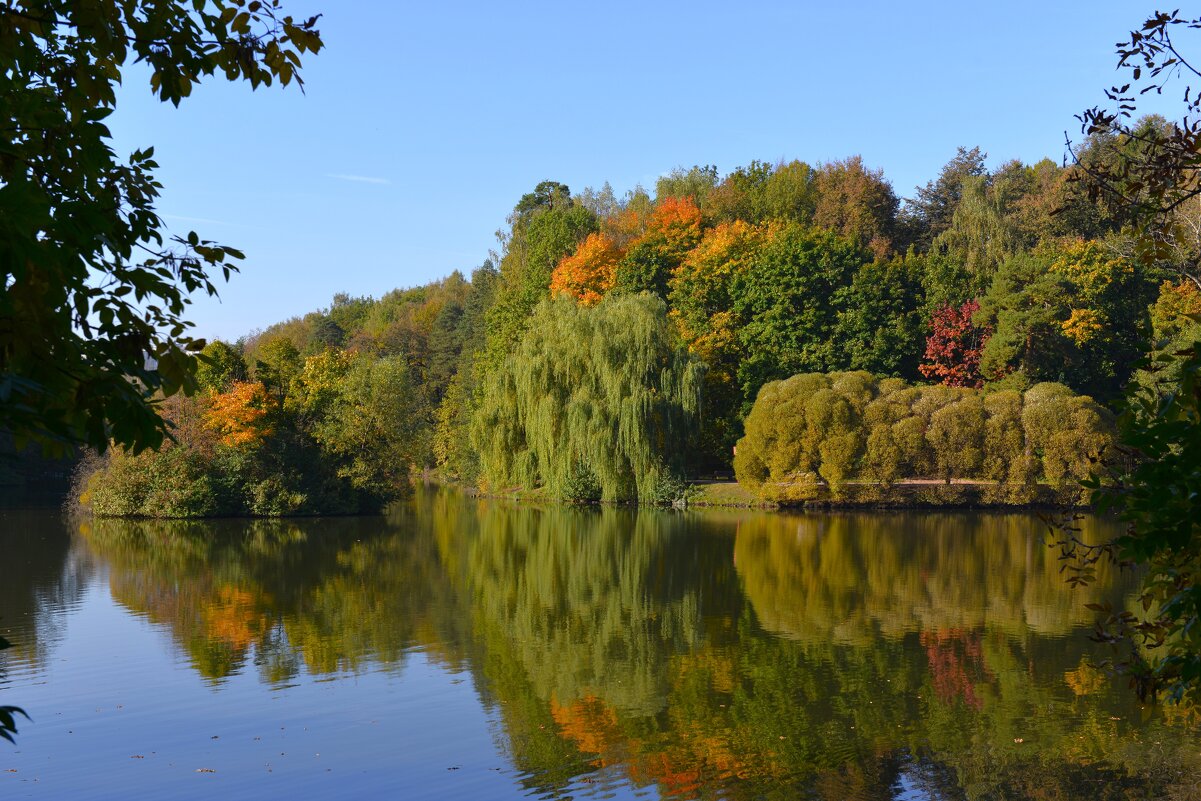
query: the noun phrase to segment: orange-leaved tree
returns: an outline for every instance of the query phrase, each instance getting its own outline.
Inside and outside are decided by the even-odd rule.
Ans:
[[[760,250],[778,228],[778,224],[752,225],[736,219],[706,230],[700,243],[686,254],[683,260],[673,271],[669,282],[671,314],[688,349],[706,363],[705,396],[707,411],[701,434],[701,451],[714,460],[723,460],[742,431],[739,420],[744,399],[737,380],[737,371],[743,351],[737,334],[746,321],[735,314],[732,290],[735,277],[748,269]]]
[[[701,212],[693,199],[688,197],[681,198],[667,197],[658,203],[651,214],[644,240],[652,238],[656,239],[667,253],[680,259],[693,247],[698,243],[701,237]]]
[[[660,200],[650,215],[645,233],[632,243],[618,265],[615,285],[630,291],[650,291],[666,297],[668,279],[674,269],[701,240],[702,230],[700,210],[691,198],[666,197]]]
[[[273,433],[271,418],[277,404],[275,399],[259,381],[241,381],[234,383],[228,391],[213,395],[205,417],[207,426],[217,432],[223,445],[237,448],[257,446]]]
[[[730,286],[732,277],[746,268],[771,232],[770,226],[756,226],[738,220],[720,224],[706,231],[701,241],[689,252],[672,272],[670,282],[671,315],[679,325],[682,336],[692,349],[708,361],[714,354],[714,342],[730,338],[728,328],[732,324]]]
[[[587,236],[574,253],[561,259],[552,274],[550,288],[552,295],[566,295],[585,305],[594,305],[615,285],[617,265],[622,255],[614,241],[603,233],[592,233]]]

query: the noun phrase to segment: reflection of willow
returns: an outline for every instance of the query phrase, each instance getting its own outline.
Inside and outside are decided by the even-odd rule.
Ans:
[[[222,676],[251,659],[269,663],[267,679],[291,675],[302,663],[321,671],[397,660],[414,643],[472,670],[481,695],[499,714],[501,739],[533,792],[586,795],[616,776],[679,798],[792,797],[886,799],[901,779],[933,798],[1039,797],[1041,787],[1056,787],[1051,798],[1092,799],[1097,787],[1114,788],[1107,798],[1153,797],[1201,775],[1194,737],[1157,719],[1143,725],[1132,697],[1108,683],[1067,633],[1084,618],[1056,598],[1085,603],[1059,589],[1053,555],[1023,535],[1034,519],[929,515],[793,517],[514,507],[442,493],[419,493],[386,519],[184,524],[101,521],[88,539],[111,568],[114,594],[132,608],[169,625],[207,676]],[[821,519],[826,527],[807,536],[797,523]],[[580,775],[599,769],[593,785],[574,784]],[[1167,762],[1176,773],[1155,774]]]
[[[239,670],[253,658],[268,681],[280,681],[296,674],[301,663],[312,673],[359,669],[367,659],[386,665],[398,662],[429,626],[430,597],[436,582],[428,540],[408,534],[383,518],[306,521],[145,521],[97,519],[81,528],[96,552],[110,563],[112,595],[127,607],[169,627],[202,675],[216,680]]]
[[[899,777],[937,798],[1031,797],[1043,786],[1060,786],[1057,798],[1092,798],[1095,786],[1115,786],[1114,798],[1140,797],[1181,778],[1155,774],[1156,751],[1136,744],[1147,734],[1180,744],[1170,749],[1189,782],[1201,775],[1182,732],[1141,729],[1133,700],[1097,681],[1097,671],[1063,635],[1087,619],[1070,606],[1090,599],[1063,592],[1053,554],[1023,536],[1035,519],[907,516],[893,520],[908,531],[861,530],[857,540],[846,518],[825,516],[827,551],[818,567],[794,565],[812,556],[796,543],[796,518],[742,515],[734,543],[732,517],[604,510],[533,509],[444,498],[432,515],[443,563],[470,604],[473,661],[484,695],[498,703],[507,748],[535,791],[576,793],[572,778],[594,769],[658,787],[667,797],[746,797],[890,798]],[[869,608],[851,628],[834,623],[858,607]],[[824,597],[812,620],[794,606]],[[761,613],[768,626],[795,639],[766,636],[756,619]],[[791,542],[775,545],[773,531],[783,527]],[[754,612],[742,602],[736,579],[741,578]]]
[[[1067,590],[1056,551],[1045,546],[1038,521],[1030,515],[923,514],[917,515],[824,514],[796,516],[757,516],[740,524],[734,553],[746,593],[765,629],[803,642],[832,639],[839,642],[869,644],[880,634],[893,639],[913,631],[935,632],[984,628],[1017,636],[1030,632],[1062,636],[1094,619],[1084,604],[1114,598],[1130,587],[1107,565],[1100,565],[1098,580],[1087,589]],[[1113,521],[1091,520],[1083,536],[1108,537],[1117,533]]]
[[[432,516],[444,561],[452,571],[452,581],[469,590],[477,634],[512,644],[524,671],[546,700],[583,698],[594,688],[606,688],[608,700],[628,712],[648,714],[661,710],[668,687],[667,656],[695,648],[706,636],[706,625],[721,627],[721,621],[704,621],[697,576],[711,574],[711,580],[732,579],[727,541],[724,559],[705,562],[706,550],[700,547],[697,527],[684,528],[681,517],[619,509],[521,508],[483,502],[468,515],[456,515],[450,508]],[[462,502],[451,500],[448,505],[462,510]]]

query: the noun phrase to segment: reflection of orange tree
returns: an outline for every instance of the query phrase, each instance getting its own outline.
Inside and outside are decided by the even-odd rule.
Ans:
[[[974,683],[993,678],[984,662],[979,634],[970,634],[957,629],[932,632],[921,632],[920,641],[925,648],[936,695],[947,704],[960,699],[971,708],[979,710],[983,707],[983,700],[975,694]]]
[[[655,785],[665,798],[750,798],[781,790],[819,799],[886,798],[907,759],[903,752],[920,750],[916,779],[937,797],[958,797],[968,786],[987,789],[970,797],[1014,797],[1090,800],[1096,786],[1114,787],[1113,799],[1133,799],[1199,779],[1201,768],[1195,756],[1187,757],[1192,739],[1184,730],[1155,728],[1154,740],[1179,743],[1170,750],[1181,763],[1170,772],[1160,772],[1164,755],[1139,743],[1148,734],[1126,722],[1137,713],[1104,700],[1065,715],[1063,693],[1033,681],[1020,664],[1007,664],[1005,679],[982,673],[989,646],[977,635],[945,632],[910,639],[923,647],[915,652],[902,642],[884,643],[880,652],[851,646],[810,646],[770,639],[748,643],[757,654],[739,666],[734,693],[721,691],[724,651],[701,645],[695,654],[672,657],[672,687],[665,716],[646,718],[605,702],[603,688],[569,703],[552,698],[550,706],[558,735],[588,757],[577,769],[619,770],[635,785]],[[948,682],[935,675],[923,680],[908,665],[932,648],[960,667]],[[1046,662],[1042,648],[1013,657]],[[986,682],[984,694],[976,694],[971,682]],[[532,774],[547,777],[535,764],[525,763]],[[755,639],[754,628],[742,627],[741,635]],[[1040,786],[1055,787],[1050,795],[1040,795]]]
[[[887,798],[909,750],[930,754],[920,780],[957,795],[970,783],[1029,794],[1041,778],[1075,770],[1089,774],[1064,799],[1121,771],[1139,778],[1130,787],[1147,790],[1153,754],[1140,750],[1124,764],[1117,761],[1130,747],[1131,718],[1123,695],[1077,696],[1063,679],[1080,658],[1063,641],[1088,621],[1083,596],[1064,593],[1053,555],[1026,533],[1038,523],[1032,516],[861,516],[679,515],[519,508],[485,502],[466,521],[450,516],[437,537],[443,565],[456,565],[454,582],[469,599],[482,691],[497,702],[510,752],[537,792],[561,792],[580,774],[599,769],[641,785],[655,784],[665,797],[756,797],[782,789],[821,798]],[[734,556],[752,611],[727,586]],[[1104,734],[1085,755],[1071,744],[1099,729]],[[790,639],[765,635],[759,622],[767,623]]]
[[[671,738],[640,736],[627,732],[631,722],[621,720],[618,711],[593,694],[565,704],[551,698],[551,711],[560,735],[571,742],[582,752],[596,756],[590,763],[594,768],[616,768],[624,771],[631,781],[638,785],[656,784],[669,797],[694,797],[706,787],[735,778],[748,778],[763,771],[748,768],[726,734],[707,725],[711,721],[680,719],[678,710],[672,710]]]
[[[517,508],[443,495],[418,497],[387,520],[339,521],[221,526],[104,521],[89,539],[133,606],[166,623],[206,676],[222,676],[250,657],[274,665],[264,678],[278,680],[306,663],[313,672],[402,663],[407,644],[435,646],[448,662],[471,668],[482,700],[498,718],[501,741],[533,793],[558,793],[597,768],[638,785],[656,784],[664,796],[746,798],[788,794],[819,798],[884,798],[913,753],[923,754],[922,780],[935,797],[1029,797],[1042,785],[1062,787],[1057,798],[1082,798],[1080,789],[1118,781],[1117,800],[1166,790],[1170,780],[1153,772],[1166,757],[1178,761],[1181,780],[1201,778],[1195,739],[1156,720],[1146,729],[1130,697],[1105,691],[1078,694],[1070,676],[1084,676],[1080,655],[1063,645],[1077,618],[1062,611],[1042,612],[1045,565],[1014,522],[994,529],[967,516],[863,517],[857,531],[826,515],[824,529],[805,533],[794,517]],[[852,625],[834,628],[805,603],[846,614]],[[798,536],[824,541],[818,550],[788,550]],[[956,588],[946,571],[983,586]],[[817,567],[796,563],[818,555]],[[960,600],[962,609],[936,609]]]
[[[551,714],[563,736],[573,741],[580,750],[587,753],[600,755],[596,761],[598,768],[612,761],[611,755],[621,738],[616,711],[595,696],[586,695],[568,703],[561,703],[553,696],[550,701]]]
[[[90,538],[93,543],[108,541],[114,548],[101,548],[100,555],[112,559],[109,580],[113,598],[158,624],[167,626],[190,655],[197,670],[207,678],[218,679],[237,671],[246,661],[252,647],[263,640],[269,625],[270,597],[243,575],[214,575],[211,565],[204,570],[203,541],[191,539],[186,532],[190,524],[135,523],[131,521],[99,520],[93,523],[97,533]],[[156,540],[159,548],[153,553],[146,550]],[[177,529],[179,536],[166,535],[168,529]],[[139,534],[145,533],[148,540],[141,540]]]
[[[268,624],[268,616],[261,611],[260,603],[270,605],[269,599],[232,586],[221,586],[216,588],[215,596],[203,610],[204,631],[203,636],[228,643],[232,648],[243,652],[258,640]]]
[[[95,552],[108,563],[113,597],[168,629],[204,677],[218,680],[255,661],[269,681],[284,680],[305,666],[313,674],[358,669],[367,662],[388,666],[401,663],[405,650],[419,637],[445,646],[435,649],[439,659],[455,667],[462,658],[443,632],[453,628],[459,611],[451,604],[432,606],[429,600],[443,578],[429,539],[405,535],[408,519],[365,518],[315,521],[228,521],[212,522],[95,520],[84,534]]]
[[[1065,671],[1065,684],[1078,696],[1088,695],[1103,689],[1106,685],[1106,677],[1104,671],[1093,665],[1085,658],[1076,669]],[[1174,710],[1176,705],[1171,705]]]

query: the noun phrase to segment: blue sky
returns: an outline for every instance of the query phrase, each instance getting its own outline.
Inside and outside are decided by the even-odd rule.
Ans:
[[[1115,80],[1113,45],[1156,8],[1143,2],[861,3],[849,8],[827,3],[414,3],[377,0],[286,0],[296,17],[321,12],[326,49],[305,63],[306,91],[259,89],[210,80],[176,109],[150,98],[143,73],[129,70],[112,127],[120,151],[154,144],[165,189],[158,210],[175,232],[191,231],[246,250],[243,272],[222,288],[220,302],[198,298],[190,315],[200,336],[230,338],[327,305],[335,291],[378,296],[394,288],[415,285],[481,264],[516,200],[544,178],[564,182],[576,190],[609,182],[620,193],[680,165],[715,164],[723,173],[751,161],[799,158],[814,163],[860,154],[870,166],[882,168],[902,198],[937,174],[959,145],[980,145],[990,160],[1062,158],[1064,131],[1077,132],[1073,113],[1103,100],[1102,89]]]

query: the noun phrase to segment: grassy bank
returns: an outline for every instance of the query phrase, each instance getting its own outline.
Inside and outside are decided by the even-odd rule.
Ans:
[[[1047,484],[1031,485],[1008,485],[991,482],[953,481],[949,483],[930,479],[910,479],[895,482],[887,486],[876,483],[843,484],[836,492],[826,486],[803,482],[776,482],[756,489],[733,480],[704,480],[691,483],[686,501],[679,504],[698,508],[740,508],[769,510],[785,508],[887,508],[940,509],[983,508],[1006,509],[1079,505],[1080,488],[1058,489]],[[482,492],[473,488],[463,488],[477,496],[507,500],[525,504],[540,505],[559,503],[544,489],[514,488],[498,492]]]

